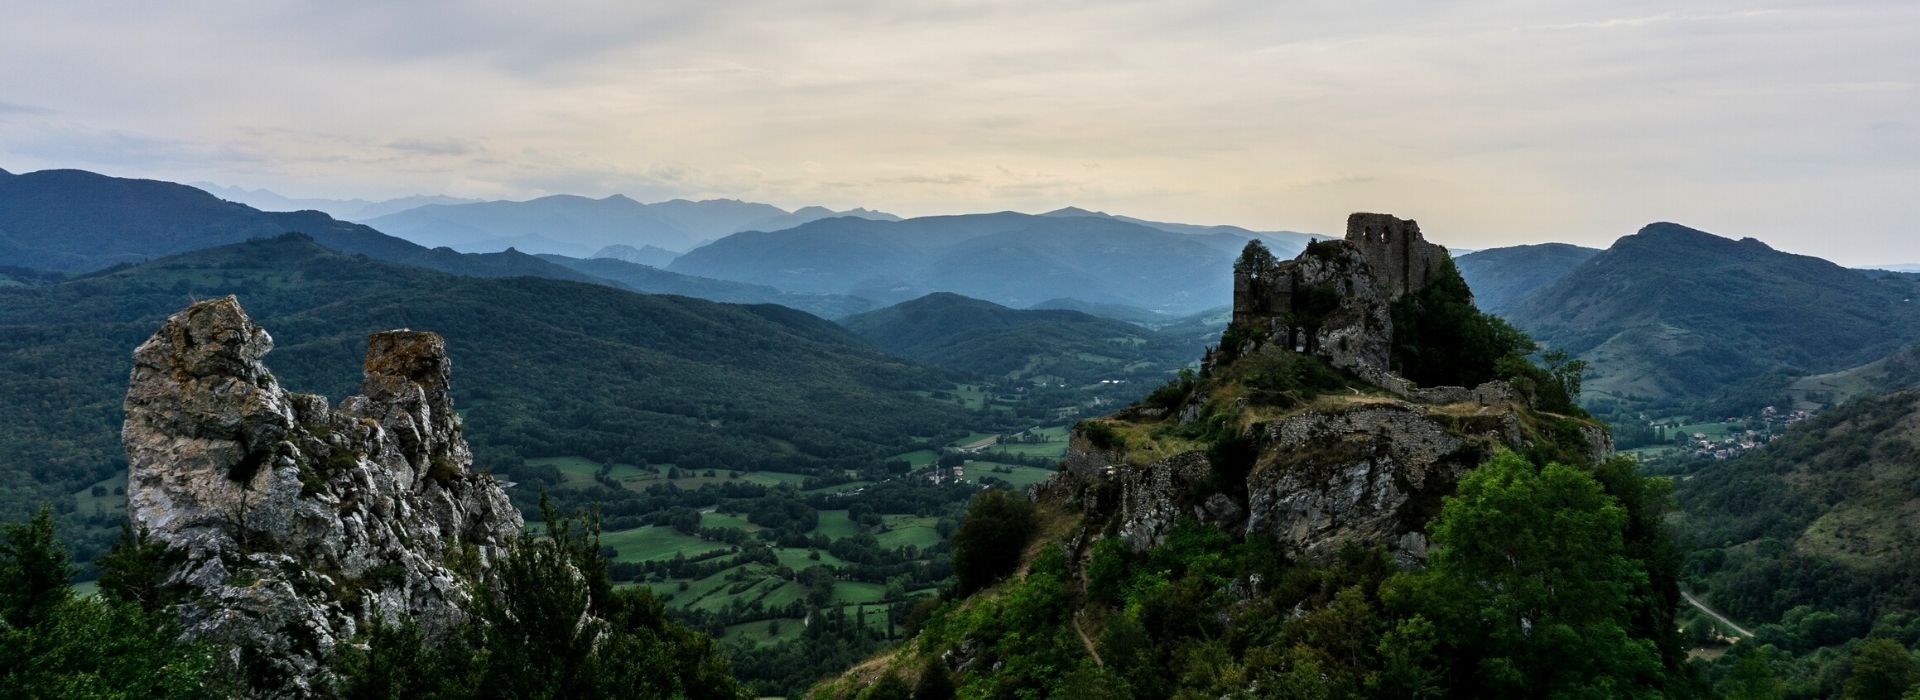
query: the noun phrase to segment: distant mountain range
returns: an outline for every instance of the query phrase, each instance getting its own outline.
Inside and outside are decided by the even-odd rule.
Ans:
[[[1532,277],[1512,286],[1539,285],[1530,294],[1507,303],[1501,314],[1545,343],[1592,361],[1587,396],[1635,404],[1696,398],[1769,375],[1797,376],[1845,369],[1875,360],[1920,336],[1920,299],[1912,276],[1862,273],[1816,258],[1779,252],[1752,238],[1735,241],[1673,223],[1655,223],[1593,255],[1548,283]],[[1475,253],[1484,261],[1528,261],[1541,257],[1541,250],[1501,253],[1502,249]],[[1478,271],[1482,280],[1516,280],[1516,272]],[[1584,253],[1561,250],[1556,265]]]
[[[607,258],[659,268],[664,268],[681,254],[650,245],[636,247],[625,245],[611,245],[596,252],[590,257],[597,258]]]
[[[1220,227],[1191,227],[1202,233],[1178,233],[1109,216],[989,214],[893,221],[852,217],[821,218],[786,231],[737,233],[686,259],[658,245],[569,246],[576,254],[526,255],[528,249],[465,254],[448,247],[430,248],[388,234],[372,225],[343,222],[318,211],[263,212],[192,187],[160,181],[118,178],[77,170],[0,175],[0,266],[73,274],[289,232],[302,232],[325,248],[394,263],[477,277],[526,276],[593,282],[651,293],[679,294],[739,303],[779,303],[829,317],[840,317],[942,290],[968,294],[1011,306],[1060,305],[1149,325],[1227,303],[1231,293],[1221,274],[1246,241],[1259,236],[1276,246],[1301,244],[1284,232],[1261,234]],[[827,211],[786,212],[764,205],[729,201],[640,203],[623,198],[552,197],[530,203],[501,202],[425,207],[381,218],[382,228],[406,219],[444,222],[494,210],[500,226],[547,211],[580,208],[588,225],[565,235],[578,240],[615,235],[617,222],[596,216],[618,210],[681,231],[795,220]],[[3,284],[24,283],[11,274]]]
[[[894,222],[839,218],[816,221],[781,232],[740,232],[687,253],[670,263],[669,270],[693,275],[770,285],[791,292],[855,295],[893,304],[942,290],[1018,308],[1067,297],[1094,304],[1118,304],[1177,316],[1226,304],[1231,300],[1231,264],[1252,235],[1231,233],[1187,234],[1101,216],[1049,216],[1003,213],[924,217]]]
[[[1051,217],[1096,217],[1137,224],[1170,232],[1200,236],[1221,235],[1244,242],[1248,239],[1258,238],[1279,257],[1288,258],[1295,256],[1304,249],[1307,243],[1316,240],[1331,240],[1334,236],[1288,231],[1256,231],[1232,225],[1197,225],[1154,221],[1069,206],[1040,214]]]
[[[118,178],[77,170],[50,170],[0,176],[0,265],[76,273],[291,232],[302,232],[326,248],[385,261],[464,275],[490,277],[527,275],[589,282],[592,278],[520,253],[468,255],[445,249],[429,249],[361,225],[339,221],[317,211],[274,213],[223,200],[200,189],[162,181]]]
[[[620,194],[598,199],[569,195],[556,195],[525,201],[499,201],[446,205],[429,205],[370,219],[366,223],[383,231],[424,245],[449,247],[465,252],[492,252],[513,248],[526,252],[588,257],[610,246],[655,247],[671,251],[685,251],[707,241],[741,231],[783,229],[824,218],[845,217],[897,221],[894,215],[862,209],[838,212],[821,207],[808,207],[792,212],[771,205],[733,200],[674,200],[647,205]]]
[[[309,198],[287,197],[266,189],[248,189],[205,182],[195,182],[190,185],[226,200],[239,203],[267,212],[285,212],[315,210],[344,221],[361,221],[422,206],[437,204],[459,204],[477,202],[481,200],[440,195],[416,195],[384,200]]]

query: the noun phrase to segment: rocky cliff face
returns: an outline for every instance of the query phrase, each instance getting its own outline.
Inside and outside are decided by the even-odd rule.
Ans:
[[[464,619],[471,603],[467,582],[481,575],[523,524],[493,477],[475,472],[449,392],[450,365],[442,339],[431,333],[402,330],[374,334],[369,341],[362,394],[330,407],[325,397],[287,392],[262,363],[273,340],[229,297],[195,304],[174,315],[135,351],[123,435],[129,461],[129,514],[180,558],[166,582],[184,594],[181,612],[187,635],[214,642],[226,651],[228,663],[268,694],[298,696],[315,692],[327,658],[375,620],[413,620],[432,632]]]

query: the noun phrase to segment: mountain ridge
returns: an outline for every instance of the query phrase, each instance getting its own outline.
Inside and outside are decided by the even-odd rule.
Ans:
[[[654,246],[671,251],[684,251],[736,232],[772,226],[781,228],[831,216],[893,216],[863,209],[837,212],[821,207],[808,207],[794,213],[768,204],[731,199],[675,199],[648,204],[620,194],[597,198],[566,194],[555,194],[522,201],[504,200],[421,207],[370,219],[367,223],[395,235],[427,245],[443,245],[480,252],[495,250],[517,241],[532,252],[581,256],[613,245]]]
[[[1662,221],[1627,236],[1505,310],[1506,317],[1544,343],[1590,360],[1595,370],[1587,383],[1590,393],[1627,403],[1700,398],[1712,391],[1775,372],[1802,374],[1839,370],[1876,359],[1914,338],[1920,311],[1914,304],[1913,283],[1893,278],[1877,279],[1817,258],[1780,252],[1753,238],[1736,240]]]
[[[1136,224],[1092,217],[1045,217],[1009,212],[925,217],[888,222],[840,218],[817,221],[779,232],[741,232],[721,239],[675,259],[667,269],[699,276],[766,284],[791,292],[850,294],[892,304],[939,291],[951,292],[1018,308],[1063,296],[1095,303],[1116,303],[1178,314],[1223,305],[1232,292],[1220,272],[1227,269],[1245,238],[1178,234]]]
[[[430,249],[383,233],[365,225],[339,221],[318,211],[274,213],[223,200],[191,186],[156,180],[121,178],[73,169],[39,171],[0,179],[0,229],[8,234],[0,243],[0,264],[72,273],[84,272],[252,239],[298,232],[327,247],[351,254],[360,254],[390,262],[472,276],[539,276],[577,281],[594,281],[590,277],[513,251],[470,256],[445,248]]]

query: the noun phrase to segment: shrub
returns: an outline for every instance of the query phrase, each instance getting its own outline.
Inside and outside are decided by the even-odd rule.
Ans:
[[[1121,449],[1125,447],[1125,439],[1111,425],[1101,421],[1095,420],[1083,422],[1076,427],[1095,449],[1112,451]]]
[[[972,500],[966,517],[952,538],[952,561],[956,583],[956,592],[963,595],[991,585],[1012,572],[1018,567],[1023,550],[1035,532],[1036,523],[1032,505],[1023,495],[997,489],[982,492]]]

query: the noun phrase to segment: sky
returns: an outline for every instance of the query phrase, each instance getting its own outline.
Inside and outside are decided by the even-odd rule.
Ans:
[[[518,200],[554,193],[740,199],[784,205],[867,206],[907,216],[1077,206],[1158,220],[1337,233],[1349,211],[1382,211],[1419,220],[1431,240],[1471,249],[1551,240],[1601,246],[1652,221],[1671,221],[1854,265],[1920,261],[1920,2],[1375,2],[1053,0],[1042,2],[771,1],[637,2],[0,2],[0,169],[82,168],[114,175],[265,188],[287,196],[379,199],[421,193]]]

